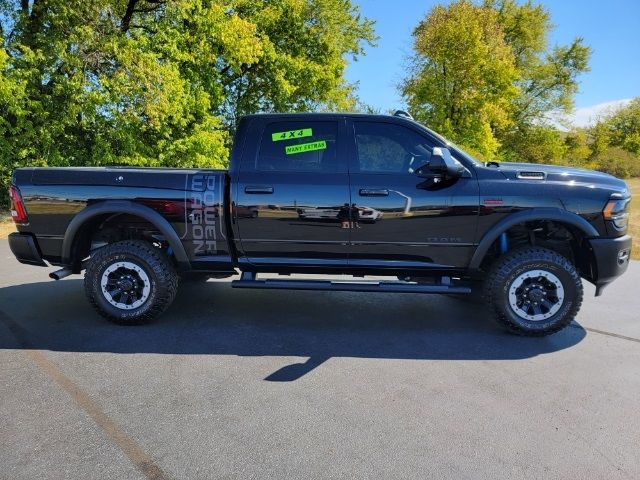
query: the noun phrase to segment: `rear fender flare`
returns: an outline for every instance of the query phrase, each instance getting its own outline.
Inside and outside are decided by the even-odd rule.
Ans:
[[[162,234],[170,245],[178,265],[181,270],[190,270],[190,262],[185,249],[176,232],[167,220],[154,210],[146,206],[129,201],[116,201],[108,200],[88,207],[84,209],[75,216],[67,227],[64,237],[62,249],[62,265],[73,266],[74,262],[72,250],[76,237],[78,233],[86,222],[99,215],[108,214],[129,214],[137,216],[148,221],[156,227]]]

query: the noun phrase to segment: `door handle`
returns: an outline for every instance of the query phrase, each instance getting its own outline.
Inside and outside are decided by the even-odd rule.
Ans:
[[[274,188],[270,186],[246,186],[244,190],[246,194],[273,194],[274,190]]]
[[[389,194],[389,190],[387,189],[360,189],[359,192],[360,196],[388,196]]]

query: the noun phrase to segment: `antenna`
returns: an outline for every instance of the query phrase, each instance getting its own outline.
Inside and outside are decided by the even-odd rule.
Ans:
[[[393,115],[393,116],[406,118],[412,120],[413,120],[413,118],[408,112],[401,110],[397,110]]]

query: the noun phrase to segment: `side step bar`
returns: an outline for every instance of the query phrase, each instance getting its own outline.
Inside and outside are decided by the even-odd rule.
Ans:
[[[233,288],[263,289],[319,290],[326,291],[380,292],[440,294],[471,294],[471,288],[467,286],[453,286],[445,282],[438,284],[421,284],[412,282],[394,281],[378,281],[366,282],[311,280],[288,280],[272,279],[258,280],[245,278],[244,273],[241,279],[230,282]]]

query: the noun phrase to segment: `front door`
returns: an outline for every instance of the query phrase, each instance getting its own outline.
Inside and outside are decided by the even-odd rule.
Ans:
[[[258,148],[245,154],[235,187],[235,204],[232,213],[237,224],[242,253],[241,260],[255,265],[308,266],[347,266],[349,231],[347,207],[350,201],[346,155],[340,149],[339,132],[344,133],[344,121],[337,117],[329,117],[318,121],[276,120],[259,127],[255,132],[260,138]]]
[[[395,123],[355,121],[348,124],[348,132],[352,132],[350,176],[352,226],[350,260],[350,266],[391,268],[419,268],[427,266],[458,267],[466,266],[472,254],[478,211],[478,182],[470,171],[453,183],[431,184],[415,174],[415,170],[429,162],[434,142],[417,129]]]

